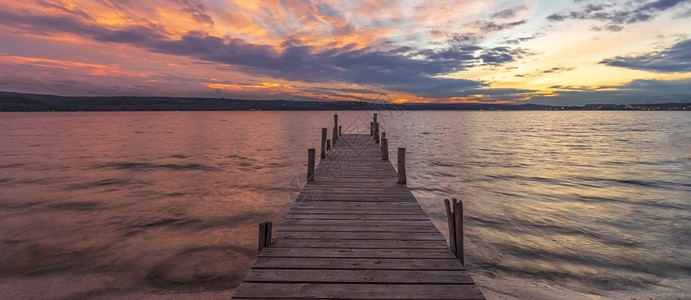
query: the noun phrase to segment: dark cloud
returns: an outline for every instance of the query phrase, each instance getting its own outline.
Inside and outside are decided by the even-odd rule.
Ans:
[[[173,0],[183,7],[181,10],[186,13],[190,14],[192,18],[198,22],[208,24],[213,26],[215,23],[212,18],[207,12],[207,8],[203,2],[196,0]]]
[[[558,89],[567,90],[558,92],[558,97],[546,97],[538,95],[533,96],[529,103],[560,105],[608,104],[634,104],[657,103],[691,103],[691,79],[680,80],[665,81],[659,80],[636,80],[620,86],[610,86],[593,89],[569,86],[565,87],[558,86]]]
[[[623,25],[647,21],[652,19],[662,12],[669,10],[678,6],[688,5],[688,0],[649,0],[647,1],[632,1],[626,2],[610,1],[606,2],[590,3],[582,7],[581,9],[557,13],[548,16],[547,19],[551,21],[563,21],[569,19],[577,19],[581,20],[586,19],[609,22],[603,26],[597,26],[593,29],[600,30],[619,31],[623,29]]]
[[[3,21],[3,25],[19,29],[36,34],[41,34],[48,35],[62,33],[68,33],[95,40],[105,42],[129,43],[148,42],[152,40],[164,38],[164,33],[152,27],[138,26],[131,26],[116,30],[111,29],[97,25],[90,25],[79,19],[72,16],[52,16],[44,15],[16,14],[6,11],[0,9],[0,17]]]
[[[541,73],[545,74],[554,73],[559,73],[573,70],[575,68],[557,67],[552,67],[554,68],[549,68],[551,69],[541,71]]]
[[[527,10],[528,8],[524,5],[518,5],[520,6],[515,6],[508,9],[502,10],[494,13],[490,15],[490,18],[494,18],[507,19],[515,17],[517,12]]]
[[[501,23],[496,23],[492,21],[482,20],[468,24],[472,24],[472,26],[477,28],[483,32],[486,33],[497,31],[500,31],[515,27],[526,23],[526,20],[522,20],[513,22]]]
[[[500,65],[511,62],[515,61],[517,58],[521,58],[531,53],[531,52],[525,49],[519,48],[499,47],[495,47],[490,49],[485,49],[479,57],[485,65]]]
[[[92,19],[92,17],[82,10],[77,8],[68,8],[63,5],[61,3],[49,0],[39,0],[35,3],[44,7],[54,8],[62,11],[66,13],[74,15],[79,16],[85,19]]]
[[[619,56],[601,61],[601,64],[632,69],[660,72],[691,72],[691,38],[678,43],[667,49],[636,56]]]

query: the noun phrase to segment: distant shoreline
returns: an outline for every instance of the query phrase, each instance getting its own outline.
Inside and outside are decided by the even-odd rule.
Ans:
[[[312,111],[355,110],[461,110],[494,111],[531,111],[564,110],[590,111],[598,110],[639,111],[691,111],[691,103],[618,104],[588,104],[584,106],[560,106],[536,104],[478,104],[456,103],[412,103],[398,104],[383,102],[343,101],[307,101],[285,100],[242,100],[219,98],[174,97],[156,97],[126,96],[100,97],[68,97],[49,95],[6,92],[0,92],[0,112],[30,112],[53,111],[251,111],[255,110],[268,111]]]

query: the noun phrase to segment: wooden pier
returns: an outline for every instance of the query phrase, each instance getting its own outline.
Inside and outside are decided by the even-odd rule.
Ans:
[[[448,247],[444,238],[427,216],[405,184],[405,175],[396,171],[388,160],[388,145],[385,137],[380,140],[378,124],[371,134],[348,134],[332,137],[333,143],[312,174],[308,173],[309,180],[271,239],[271,223],[261,225],[258,259],[245,279],[235,292],[233,299],[485,299],[460,261]],[[309,154],[312,158],[316,152],[310,148]],[[336,122],[333,133],[339,132]],[[386,145],[385,156],[382,151]]]

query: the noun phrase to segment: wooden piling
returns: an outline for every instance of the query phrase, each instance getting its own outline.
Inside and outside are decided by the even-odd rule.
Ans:
[[[333,138],[333,143],[335,144],[338,139],[338,126],[339,128],[338,121],[338,114],[334,114],[334,126],[332,140]]]
[[[327,151],[331,149],[331,139],[327,139],[326,145],[326,149]]]
[[[380,143],[379,124],[380,123],[375,123],[375,136],[374,134],[375,143]]]
[[[448,227],[449,229],[449,236],[450,250],[459,260],[465,266],[464,257],[464,245],[463,209],[462,201],[459,201],[454,197],[451,204],[447,198],[444,201],[446,207]]]
[[[398,183],[401,184],[405,184],[407,183],[405,166],[405,152],[406,148],[398,148],[398,157],[397,161],[398,175]]]
[[[376,113],[374,113],[373,116],[373,122],[376,123],[377,123],[377,118],[378,114]]]
[[[384,137],[381,141],[381,146],[382,160],[388,160],[388,140],[385,138]]]
[[[342,134],[342,126],[339,125],[338,128],[338,135],[341,136]]]
[[[447,219],[450,249],[452,253],[456,254],[456,250],[455,227],[455,219],[453,213],[452,207],[448,199],[444,199],[445,207],[446,207]]]
[[[374,133],[374,122],[371,122],[370,125],[370,135],[372,136]]]
[[[307,181],[314,181],[315,163],[315,158],[316,152],[314,148],[310,148],[309,150],[308,148],[308,166],[307,177]]]
[[[326,148],[327,132],[327,128],[322,128],[321,139],[321,146],[320,150],[321,155],[321,159],[325,159],[326,157]]]
[[[455,233],[456,247],[456,257],[460,260],[463,265],[465,265],[464,256],[464,242],[463,235],[464,237],[463,216],[463,206],[460,200],[457,204],[456,201],[457,201],[454,197],[453,202],[455,203],[454,214]]]
[[[337,132],[337,128],[335,127],[334,126],[332,133],[332,143],[335,147],[336,142],[338,138]]]
[[[258,252],[261,252],[262,249],[266,247],[270,246],[272,239],[272,222],[268,221],[266,221],[259,224],[258,248]]]

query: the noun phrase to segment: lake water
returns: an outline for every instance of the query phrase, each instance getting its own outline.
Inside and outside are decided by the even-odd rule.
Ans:
[[[267,219],[279,223],[304,183],[307,148],[318,148],[321,127],[332,127],[332,112],[130,112],[108,113],[0,113],[0,299],[150,299],[201,299],[229,297],[256,257],[256,224]],[[442,233],[447,235],[443,199],[454,197],[465,202],[466,265],[489,299],[562,299],[639,298],[687,299],[691,293],[691,115],[685,112],[599,112],[595,111],[515,112],[406,112],[379,112],[383,130],[388,134],[393,162],[396,147],[407,147],[408,186]],[[372,112],[338,112],[344,132],[367,131]]]

